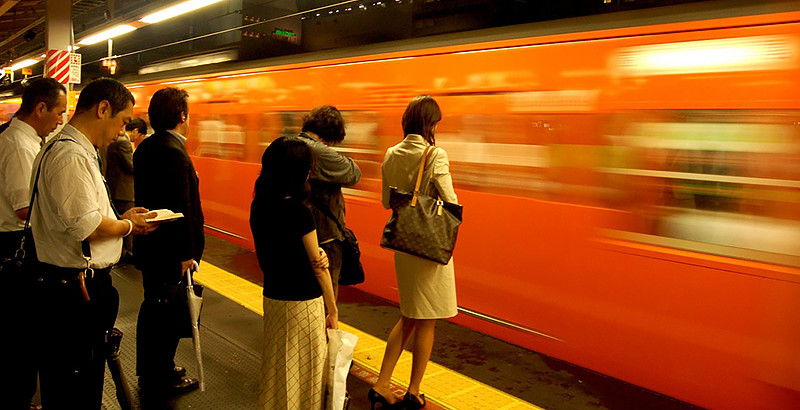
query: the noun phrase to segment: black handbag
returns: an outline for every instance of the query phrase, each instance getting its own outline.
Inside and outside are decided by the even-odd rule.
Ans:
[[[27,271],[31,272],[35,271],[38,263],[35,246],[30,225],[30,221],[33,209],[33,205],[38,191],[38,181],[41,169],[42,163],[41,160],[37,168],[28,209],[28,213],[25,222],[19,248],[11,255],[4,258],[0,263],[0,273],[3,277],[8,278],[25,273]],[[55,142],[47,146],[43,155],[55,145]]]
[[[312,205],[326,214],[326,216],[334,222],[342,233],[344,239],[342,243],[342,265],[338,282],[339,285],[356,285],[365,282],[365,274],[360,259],[361,254],[357,237],[350,229],[343,227],[329,209],[317,204],[312,201]]]
[[[446,265],[450,261],[455,245],[459,227],[462,222],[463,207],[458,204],[451,203],[420,193],[420,186],[425,165],[430,155],[436,148],[428,146],[422,157],[413,194],[391,186],[389,202],[392,214],[385,226],[379,246],[409,254]]]

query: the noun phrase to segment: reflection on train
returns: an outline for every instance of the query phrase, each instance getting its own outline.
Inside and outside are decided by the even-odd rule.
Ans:
[[[360,238],[368,278],[362,289],[392,300],[396,297],[391,253],[377,246],[388,213],[379,204],[381,162],[386,148],[401,140],[401,111],[415,94],[433,94],[444,112],[436,142],[449,152],[454,183],[466,212],[455,255],[461,323],[519,345],[694,403],[710,408],[800,408],[800,215],[800,12],[765,12],[723,8],[711,19],[707,13],[686,13],[670,23],[637,26],[634,12],[625,27],[582,23],[569,31],[569,19],[556,30],[538,23],[512,29],[509,38],[487,42],[478,32],[472,41],[456,44],[409,47],[367,55],[342,51],[338,57],[306,58],[216,74],[129,83],[138,103],[137,115],[144,116],[150,94],[167,84],[189,91],[191,128],[187,145],[198,169],[207,224],[222,237],[252,248],[247,214],[263,148],[280,135],[297,134],[303,113],[320,103],[335,104],[345,115],[348,136],[338,149],[355,159],[363,171],[362,182],[347,191],[348,224]]]

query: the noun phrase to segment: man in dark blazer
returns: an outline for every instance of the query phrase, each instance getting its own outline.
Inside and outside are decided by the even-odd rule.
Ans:
[[[175,88],[165,88],[156,92],[151,99],[148,111],[151,126],[155,133],[141,142],[134,154],[134,181],[137,206],[145,206],[152,210],[163,209],[183,213],[184,217],[174,221],[162,223],[160,229],[147,237],[134,241],[136,266],[143,272],[144,299],[139,314],[137,328],[137,372],[142,393],[162,396],[184,393],[198,388],[198,379],[185,377],[185,369],[175,366],[174,357],[180,337],[191,337],[191,329],[184,295],[186,290],[179,284],[185,271],[201,260],[204,247],[203,216],[199,195],[199,180],[184,145],[188,128],[188,92]]]
[[[121,215],[134,206],[133,144],[122,129],[120,135],[106,148],[106,159],[104,171],[111,199],[117,212]],[[123,239],[123,252],[121,261],[129,261],[132,254],[132,235]]]

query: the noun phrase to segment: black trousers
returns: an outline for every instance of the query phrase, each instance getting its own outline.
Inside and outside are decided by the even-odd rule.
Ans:
[[[23,274],[16,277],[3,277],[4,296],[0,298],[0,321],[5,328],[7,352],[0,360],[1,377],[0,382],[0,409],[19,409],[28,410],[37,387],[38,359],[38,343],[41,337],[33,322],[39,305],[33,302],[37,299],[33,278]],[[19,249],[23,231],[0,232],[0,260],[10,257]]]
[[[119,308],[119,294],[112,284],[109,269],[96,270],[93,278],[86,278],[86,285],[90,298],[87,302],[82,295],[77,277],[77,270],[44,265],[41,269],[41,291],[43,308],[39,318],[39,333],[45,341],[41,353],[40,383],[42,406],[48,410],[69,409],[101,409],[106,357],[109,353],[105,341],[105,335],[113,328]]]
[[[139,313],[137,325],[137,374],[140,378],[140,383],[145,380],[149,383],[166,385],[174,383],[173,377],[174,359],[180,338],[191,337],[191,325],[185,295],[185,290],[179,283],[181,279],[180,263],[165,269],[153,268],[146,268],[142,270],[144,290],[145,295]]]

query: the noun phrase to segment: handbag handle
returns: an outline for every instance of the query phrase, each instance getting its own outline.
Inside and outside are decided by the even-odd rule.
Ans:
[[[410,207],[415,207],[417,202],[417,198],[419,194],[424,168],[430,155],[430,154],[437,148],[429,145],[426,148],[422,156],[420,165],[412,198]]]

